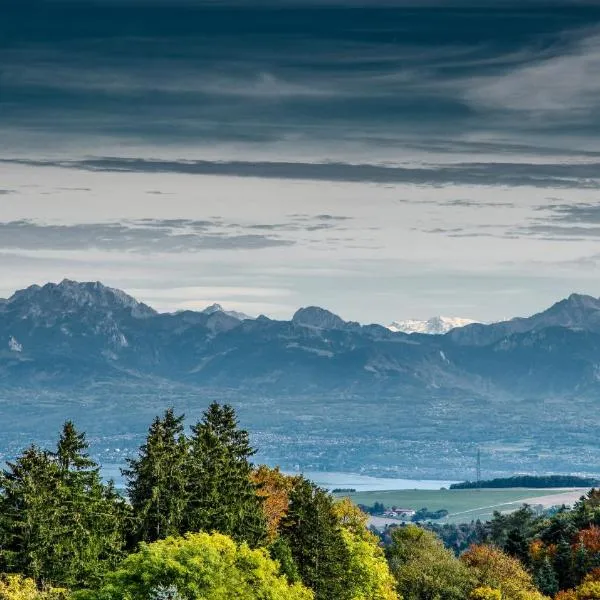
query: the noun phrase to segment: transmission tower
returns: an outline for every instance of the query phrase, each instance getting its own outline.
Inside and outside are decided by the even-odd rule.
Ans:
[[[476,472],[476,477],[477,489],[481,489],[481,452],[479,448],[477,450]]]

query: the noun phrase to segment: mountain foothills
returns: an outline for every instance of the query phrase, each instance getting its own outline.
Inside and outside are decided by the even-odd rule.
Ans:
[[[378,325],[364,325],[346,321],[321,307],[300,308],[290,321],[276,321],[263,316],[253,320],[239,313],[227,312],[216,304],[201,312],[184,311],[172,314],[160,314],[121,291],[95,283],[64,282],[27,288],[0,302],[0,385],[67,385],[78,381],[152,378],[219,387],[289,392],[324,391],[403,394],[444,390],[487,395],[514,393],[536,396],[563,394],[595,394],[600,388],[600,299],[575,294],[537,315],[488,325],[472,324],[453,329],[446,335],[406,335]]]
[[[379,325],[359,325],[318,307],[300,308],[289,322],[260,317],[253,319],[214,306],[202,312],[159,313],[121,291],[96,283],[65,282],[29,287],[0,302],[0,404],[5,427],[0,429],[0,454],[18,445],[9,427],[18,421],[20,430],[39,439],[48,424],[55,426],[70,413],[106,448],[127,447],[123,437],[139,430],[138,421],[152,412],[158,394],[189,413],[204,408],[213,398],[230,402],[259,441],[267,459],[289,468],[358,472],[442,479],[470,477],[476,446],[482,446],[489,475],[502,475],[539,469],[548,472],[587,472],[600,458],[595,429],[600,383],[600,299],[574,294],[537,315],[493,324],[470,324],[441,335],[404,334]]]

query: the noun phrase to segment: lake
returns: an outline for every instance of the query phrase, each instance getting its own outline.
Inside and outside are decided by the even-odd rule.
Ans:
[[[358,492],[367,491],[402,490],[418,489],[423,490],[438,490],[442,488],[447,488],[456,481],[428,480],[418,480],[394,478],[376,477],[359,474],[336,472],[303,472],[304,476],[324,488],[330,490],[337,488],[349,488],[354,489]],[[117,487],[121,489],[125,486],[120,473],[121,464],[104,464],[101,470],[104,479],[113,479]],[[287,474],[299,474],[289,472]]]

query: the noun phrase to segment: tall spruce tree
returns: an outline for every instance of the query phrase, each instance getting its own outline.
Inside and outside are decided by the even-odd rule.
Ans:
[[[0,571],[20,573],[42,582],[47,576],[48,558],[52,556],[56,533],[60,524],[59,479],[58,470],[49,453],[34,446],[30,446],[13,462],[9,462],[0,477]]]
[[[539,566],[535,568],[534,577],[534,581],[538,589],[546,596],[553,597],[559,590],[559,585],[557,577],[549,557],[545,557]]]
[[[88,456],[89,445],[84,434],[78,432],[72,422],[67,421],[64,426],[55,451],[52,455],[58,469],[60,482],[59,493],[62,529],[54,543],[54,566],[52,570],[52,580],[70,586],[88,585],[98,583],[105,571],[115,566],[123,556],[125,541],[126,522],[130,517],[128,506],[122,497],[118,495],[112,484],[106,485],[102,482],[99,465]]]
[[[288,512],[281,522],[280,527],[281,534],[287,541],[304,584],[315,592],[315,600],[347,600],[350,592],[345,580],[350,568],[350,556],[344,541],[340,525],[333,507],[333,501],[330,495],[304,478],[299,478],[290,494],[290,504]]]
[[[554,559],[554,568],[557,576],[560,589],[565,590],[573,587],[574,583],[573,568],[573,555],[571,546],[569,542],[565,537],[561,537],[558,542]]]
[[[121,558],[124,542],[124,522],[128,507],[111,486],[105,486],[100,479],[98,466],[85,454],[88,446],[84,435],[78,433],[72,423],[68,422],[64,427],[55,452],[43,451],[33,446],[27,449],[14,463],[10,463],[0,477],[0,536],[2,547],[2,570],[23,573],[39,582],[68,586],[92,585],[98,582],[106,570],[114,567]]]
[[[251,479],[253,465],[250,461],[255,452],[250,444],[248,432],[239,428],[234,409],[230,406],[212,403],[204,413],[202,420],[192,427],[187,475],[187,491],[188,503],[184,522],[186,531],[216,531],[230,536],[237,541],[244,541],[255,547],[266,539],[266,521],[262,507],[262,499],[257,494],[257,486]]]
[[[128,460],[129,468],[122,471],[127,480],[127,489],[134,516],[134,524],[131,541],[134,545],[141,541],[150,542],[169,536],[183,533],[184,529],[183,522],[188,503],[186,484],[188,453],[188,444],[184,432],[184,415],[176,416],[173,409],[167,409],[162,418],[157,416],[151,425],[145,442],[141,447],[137,458]]]

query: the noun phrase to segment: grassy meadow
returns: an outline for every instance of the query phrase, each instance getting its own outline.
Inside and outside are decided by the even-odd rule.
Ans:
[[[545,506],[566,502],[567,495],[574,498],[584,494],[586,490],[570,491],[566,494],[564,489],[546,489],[507,488],[503,489],[457,490],[414,490],[374,491],[340,494],[340,497],[347,496],[351,498],[353,502],[371,506],[376,502],[381,502],[388,508],[394,506],[416,510],[425,507],[432,511],[446,509],[450,513],[447,517],[435,522],[442,523],[454,523],[469,522],[476,519],[487,520],[491,518],[494,511],[508,512],[519,508],[526,499],[531,504],[536,504],[536,500]],[[555,495],[556,502],[552,501]]]

